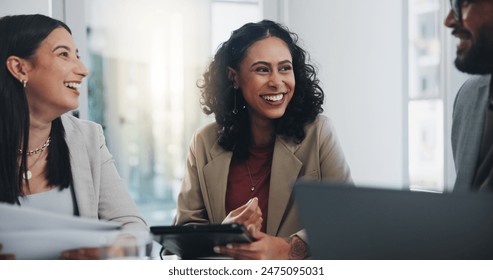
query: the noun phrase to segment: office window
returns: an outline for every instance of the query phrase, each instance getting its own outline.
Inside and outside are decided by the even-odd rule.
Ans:
[[[211,50],[214,54],[220,44],[229,38],[232,31],[240,27],[245,23],[258,21],[262,19],[262,12],[261,3],[257,0],[242,0],[237,1],[233,0],[228,1],[220,0],[212,1],[211,8]]]
[[[200,92],[195,83],[200,79],[219,43],[227,39],[232,30],[249,21],[256,21],[260,19],[262,11],[259,1],[222,1],[200,0],[188,1],[176,0],[172,1],[148,0],[141,1],[125,0],[89,0],[86,7],[88,44],[90,58],[89,95],[89,118],[103,125],[108,146],[115,159],[118,170],[127,185],[132,196],[149,225],[170,224],[175,214],[177,196],[184,173],[188,145],[195,130],[214,119],[203,114],[199,105]]]
[[[441,86],[442,80],[442,63],[441,59],[443,46],[441,42],[443,15],[443,10],[450,8],[442,4],[441,0],[409,0],[409,50],[409,70],[408,68],[409,78],[408,126],[409,176],[411,188],[424,189],[434,191],[444,191],[444,101],[444,91]]]

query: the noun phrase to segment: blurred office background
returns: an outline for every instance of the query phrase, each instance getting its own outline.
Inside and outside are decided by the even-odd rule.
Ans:
[[[108,146],[114,156],[118,170],[126,182],[132,196],[150,225],[170,224],[174,215],[176,198],[183,176],[188,144],[195,130],[214,118],[203,115],[199,105],[200,93],[196,85],[220,43],[227,39],[231,31],[248,22],[266,18],[281,22],[299,35],[303,47],[309,52],[312,62],[319,70],[319,76],[326,94],[325,113],[333,119],[356,184],[389,188],[411,188],[442,192],[451,189],[455,176],[450,144],[450,131],[453,100],[459,87],[467,77],[454,69],[455,41],[442,23],[449,10],[449,0],[162,0],[0,0],[0,15],[27,13],[41,13],[63,20],[71,27],[83,61],[91,72],[83,87],[78,113],[81,118],[93,120],[103,125]]]

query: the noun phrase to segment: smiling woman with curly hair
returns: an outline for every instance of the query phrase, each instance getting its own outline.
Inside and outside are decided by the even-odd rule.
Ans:
[[[299,144],[305,137],[305,125],[314,121],[318,114],[323,112],[322,106],[324,97],[324,93],[319,84],[314,67],[306,62],[307,58],[306,52],[297,45],[297,35],[282,28],[274,22],[264,21],[260,23],[250,23],[233,33],[230,39],[221,46],[218,51],[204,76],[203,82],[200,86],[202,90],[202,98],[201,103],[206,114],[214,113],[216,121],[221,128],[219,142],[225,150],[233,151],[236,158],[248,158],[248,149],[251,139],[250,130],[245,128],[249,127],[250,120],[248,110],[241,110],[246,108],[245,99],[234,86],[226,70],[230,67],[237,70],[249,47],[257,41],[269,37],[277,37],[284,41],[292,56],[292,71],[296,83],[293,96],[286,109],[284,115],[274,121],[275,134],[285,136]]]
[[[297,43],[298,36],[283,26],[268,19],[257,23],[249,23],[234,31],[229,39],[221,45],[199,85],[202,92],[201,104],[205,114],[215,114],[215,122],[204,127],[196,133],[190,145],[186,173],[178,199],[177,224],[198,223],[243,223],[257,241],[249,244],[232,244],[228,246],[215,248],[216,252],[240,259],[296,259],[305,258],[309,255],[305,234],[296,211],[292,194],[292,184],[299,178],[351,182],[350,172],[330,120],[321,115],[324,93],[316,76],[315,68],[307,62],[307,54]]]

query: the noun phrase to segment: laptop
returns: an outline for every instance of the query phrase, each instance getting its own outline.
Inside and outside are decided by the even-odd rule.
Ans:
[[[313,259],[358,259],[363,260],[372,259],[383,260],[424,259],[493,259],[493,193],[449,193],[445,194],[348,186],[340,183],[300,181],[294,185],[295,198],[302,224],[307,232],[311,253]]]

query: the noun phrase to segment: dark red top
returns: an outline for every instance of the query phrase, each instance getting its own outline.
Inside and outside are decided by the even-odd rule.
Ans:
[[[267,219],[268,213],[268,204],[270,179],[273,151],[273,146],[265,148],[250,148],[250,157],[246,160],[232,160],[230,165],[227,186],[225,206],[226,206],[226,214],[243,205],[249,200],[254,197],[258,198],[260,208],[262,212],[263,221],[261,231],[266,232]]]

